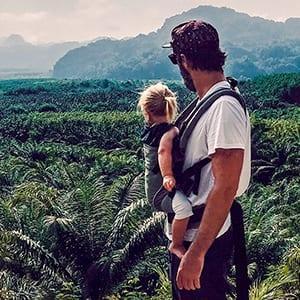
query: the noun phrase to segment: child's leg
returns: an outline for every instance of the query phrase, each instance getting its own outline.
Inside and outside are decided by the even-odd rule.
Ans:
[[[186,251],[183,245],[183,241],[189,219],[189,218],[180,219],[176,219],[174,218],[172,225],[172,242],[169,247],[169,251],[171,252],[180,258],[184,255],[185,251]]]
[[[172,242],[168,250],[176,255],[180,258],[184,255],[185,251],[183,244],[184,237],[187,227],[190,215],[193,215],[191,203],[188,201],[186,196],[180,191],[176,191],[176,192],[172,200],[172,206],[175,213],[175,217],[172,224]]]

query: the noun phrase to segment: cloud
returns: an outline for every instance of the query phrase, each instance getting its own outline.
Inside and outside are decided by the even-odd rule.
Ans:
[[[73,11],[78,4],[79,0],[0,0],[0,12],[13,13],[26,13],[31,12],[29,13],[44,11],[50,13],[58,14],[62,13],[66,13],[69,11]]]
[[[6,36],[12,33],[18,33],[23,35],[27,39],[31,41],[41,41],[86,40],[93,39],[99,36],[111,36],[119,38],[127,36],[134,36],[140,33],[148,33],[161,27],[165,19],[179,13],[200,5],[207,4],[219,6],[226,6],[254,15],[265,15],[268,11],[268,17],[282,20],[289,16],[293,16],[299,6],[299,0],[279,0],[275,2],[270,0],[261,1],[261,0],[246,1],[234,0],[210,0],[210,1],[188,0],[78,0],[0,0],[0,36]]]
[[[15,22],[34,22],[39,21],[43,19],[47,16],[47,13],[45,12],[38,12],[36,13],[20,13],[16,14],[10,13],[0,13],[0,18],[1,22],[5,23],[6,22],[10,23]]]

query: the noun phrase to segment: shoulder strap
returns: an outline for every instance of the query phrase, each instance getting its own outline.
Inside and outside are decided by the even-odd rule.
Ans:
[[[175,126],[179,128],[180,128],[184,120],[189,116],[192,111],[196,106],[198,102],[199,98],[200,97],[196,97],[182,112],[178,115],[174,123]]]
[[[187,118],[189,115],[193,115],[191,113],[199,103],[199,97],[197,96],[182,112],[178,115],[174,123],[175,126],[179,128],[181,128],[182,124]],[[237,86],[238,82],[235,78],[231,77],[226,77],[226,79],[230,85],[232,90]],[[221,88],[215,91],[216,92],[225,89],[227,90],[229,88]],[[201,104],[205,99],[203,99],[200,103]],[[211,95],[207,96],[210,97]]]
[[[210,107],[218,98],[225,95],[234,97],[240,104],[242,106],[245,113],[246,115],[246,106],[244,101],[241,95],[233,90],[229,88],[222,88],[209,95],[209,96],[200,101],[199,105],[197,105],[191,113],[190,115],[185,122],[187,126],[183,126],[182,131],[180,137],[180,147],[183,151],[185,149],[188,139],[194,128],[201,117]]]

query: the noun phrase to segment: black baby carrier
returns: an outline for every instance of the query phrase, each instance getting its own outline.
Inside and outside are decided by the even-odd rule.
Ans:
[[[187,143],[190,136],[197,123],[201,117],[211,106],[214,102],[222,96],[231,96],[237,100],[237,104],[241,105],[246,115],[246,105],[241,95],[234,90],[237,85],[237,81],[230,77],[226,78],[232,88],[222,88],[218,89],[200,101],[197,98],[188,105],[180,114],[175,121],[175,125],[179,130],[179,136],[174,140],[172,157],[173,159],[173,166],[174,176],[176,180],[176,189],[181,190],[187,197],[192,192],[197,195],[201,176],[201,169],[212,160],[208,157],[200,160],[190,167],[184,170],[183,169],[184,155]],[[243,218],[243,212],[240,203],[235,200],[231,208],[231,219],[234,243],[234,262],[236,269],[236,274],[237,300],[248,300],[249,279],[247,273],[247,264]],[[172,209],[172,199],[176,191],[168,192],[162,185],[153,198],[151,203],[155,210],[167,212],[168,218],[168,222],[171,223],[174,217],[174,213]],[[194,215],[189,219],[192,223],[194,218],[199,223],[206,205],[202,205],[197,207],[193,207],[193,211]],[[152,171],[159,172],[159,166],[157,164]]]

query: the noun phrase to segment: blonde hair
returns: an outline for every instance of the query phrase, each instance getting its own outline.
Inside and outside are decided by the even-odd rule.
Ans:
[[[138,106],[141,110],[154,116],[166,116],[169,122],[173,121],[177,114],[178,108],[177,104],[176,95],[165,85],[161,83],[156,84],[152,85],[144,90],[141,94],[139,99]]]

